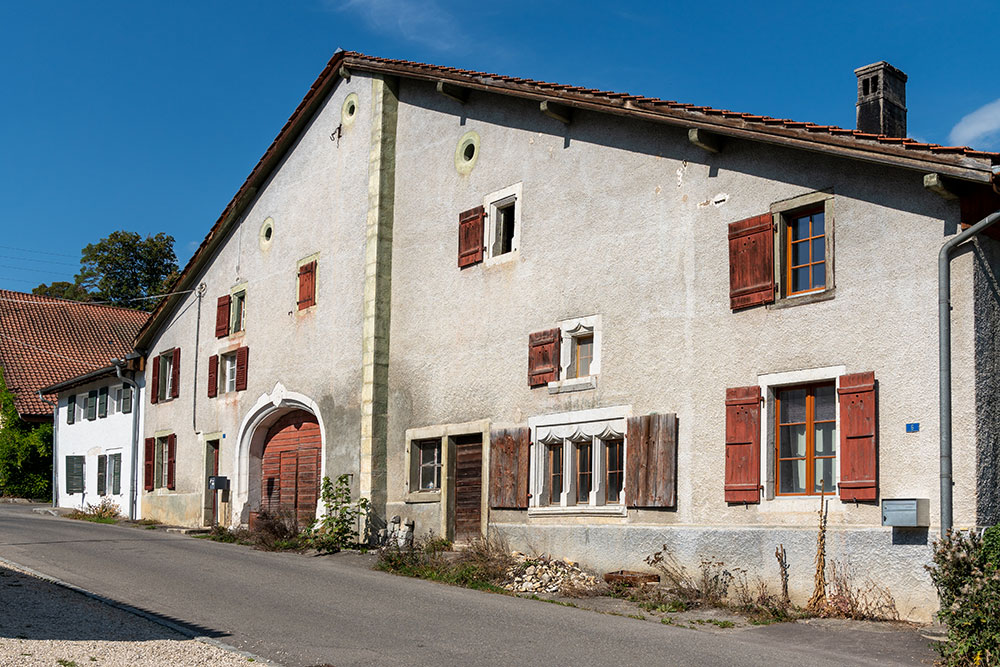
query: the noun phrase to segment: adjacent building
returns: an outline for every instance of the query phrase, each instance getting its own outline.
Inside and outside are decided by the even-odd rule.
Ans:
[[[338,51],[182,272],[175,295],[160,304],[135,341],[146,362],[142,515],[178,524],[247,523],[256,512],[285,512],[304,521],[315,514],[320,478],[350,474],[354,493],[372,499],[374,529],[398,525],[463,541],[497,530],[517,548],[567,556],[600,570],[635,567],[662,545],[694,570],[704,558],[766,574],[780,543],[789,554],[792,594],[804,598],[811,592],[816,516],[822,495],[829,499],[828,557],[890,586],[904,618],[929,618],[937,602],[925,572],[938,515],[937,256],[943,242],[1000,207],[997,154],[917,142],[905,134],[905,74],[882,62],[858,70],[858,130],[847,129]],[[952,261],[955,526],[995,524],[1000,516],[997,380],[998,241],[981,234]],[[881,501],[911,501],[926,511],[908,526],[884,526]],[[208,489],[214,475],[230,479],[227,492]]]

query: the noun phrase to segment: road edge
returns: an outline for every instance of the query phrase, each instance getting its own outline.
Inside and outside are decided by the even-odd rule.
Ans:
[[[211,637],[197,634],[180,625],[168,621],[148,612],[124,603],[114,600],[7,559],[0,556],[0,564],[71,591],[78,593],[106,605],[126,612],[167,628],[189,638],[241,656],[258,663],[272,667],[283,667],[281,664],[256,654],[242,650],[236,647]]]

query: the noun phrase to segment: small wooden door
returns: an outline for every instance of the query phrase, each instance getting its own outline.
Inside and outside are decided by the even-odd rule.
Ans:
[[[455,486],[455,542],[466,543],[481,535],[482,479],[482,438],[480,434],[455,437],[456,453]]]
[[[209,509],[210,513],[206,520],[208,524],[214,526],[218,521],[218,498],[219,492],[214,490],[208,489],[208,477],[219,475],[219,440],[212,440],[207,442],[206,471],[206,492],[209,496],[209,500],[206,504],[206,509]]]

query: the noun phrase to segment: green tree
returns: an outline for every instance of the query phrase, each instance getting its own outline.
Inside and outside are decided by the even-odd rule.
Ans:
[[[138,299],[166,292],[177,276],[177,263],[173,248],[174,238],[162,232],[144,238],[136,232],[116,231],[96,243],[87,245],[82,251],[81,270],[76,277],[76,284],[99,300],[126,307],[148,309],[152,304]]]
[[[53,428],[51,423],[29,424],[21,419],[14,405],[14,396],[7,388],[0,369],[0,495],[34,498],[46,498],[51,496],[50,490]]]
[[[48,285],[43,283],[32,289],[32,294],[43,296],[65,299],[84,302],[92,300],[91,294],[84,288],[74,283],[65,281],[57,281]]]

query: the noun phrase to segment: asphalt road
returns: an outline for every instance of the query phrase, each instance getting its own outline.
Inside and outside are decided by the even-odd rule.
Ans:
[[[265,552],[156,531],[81,522],[35,514],[26,506],[0,505],[0,557],[192,628],[208,636],[288,666],[335,665],[562,665],[740,665],[793,666],[929,664],[932,655],[916,633],[863,632],[854,627],[824,628],[801,624],[786,624],[720,633],[693,630],[393,576],[369,570],[369,560],[347,553],[325,558]]]

